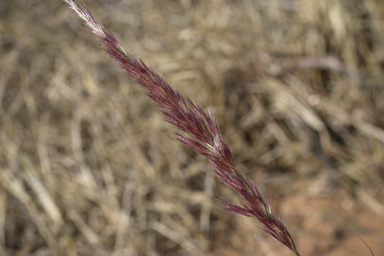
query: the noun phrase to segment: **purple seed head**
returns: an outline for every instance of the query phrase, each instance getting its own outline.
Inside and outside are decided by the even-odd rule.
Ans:
[[[184,97],[170,86],[165,79],[149,68],[142,60],[135,56],[126,52],[114,35],[97,22],[88,10],[82,7],[74,0],[64,0],[77,14],[84,22],[90,31],[99,39],[108,55],[118,63],[122,69],[126,71],[136,82],[144,88],[148,96],[156,105],[166,121],[174,126],[180,131],[175,133],[176,138],[188,147],[207,158],[219,180],[241,195],[244,201],[242,205],[237,205],[227,200],[222,200],[225,210],[249,217],[256,217],[262,225],[261,229],[293,251],[298,256],[299,255],[294,242],[291,236],[278,217],[272,213],[268,202],[265,197],[261,194],[253,183],[243,174],[236,169],[235,163],[230,148],[223,139],[217,124],[212,116],[194,103],[189,99]]]

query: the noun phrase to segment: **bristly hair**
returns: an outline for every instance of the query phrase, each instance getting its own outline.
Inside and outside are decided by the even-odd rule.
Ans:
[[[133,55],[126,52],[114,35],[97,22],[95,20],[89,11],[78,4],[76,0],[64,0],[77,14],[94,35],[100,40],[105,50],[111,58],[118,62],[121,68],[127,72],[135,81],[145,89],[147,94],[157,106],[164,116],[165,120],[178,128],[179,132],[175,132],[175,137],[187,146],[208,159],[213,169],[219,180],[237,192],[244,200],[244,204],[237,205],[227,200],[222,200],[225,209],[229,211],[249,217],[255,217],[260,221],[262,225],[261,229],[293,251],[298,256],[299,255],[294,242],[291,236],[285,227],[276,215],[272,214],[269,204],[265,197],[261,194],[253,183],[243,174],[237,170],[235,164],[232,153],[229,147],[223,139],[217,124],[212,116],[194,103],[189,99],[184,97],[170,86],[164,78],[153,71],[140,59]]]

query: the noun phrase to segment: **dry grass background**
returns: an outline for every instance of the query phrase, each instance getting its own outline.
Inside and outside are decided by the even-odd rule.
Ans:
[[[138,55],[155,70],[162,73],[170,84],[214,114],[233,151],[238,165],[269,198],[275,212],[279,214],[295,239],[302,256],[370,255],[357,233],[369,244],[376,255],[384,255],[384,130],[384,2],[377,0],[225,0],[83,0],[97,19],[116,34],[126,49]],[[260,232],[256,221],[224,212],[216,200],[217,196],[237,198],[232,192],[216,181],[204,159],[184,147],[170,136],[172,129],[162,118],[143,93],[101,50],[96,41],[70,9],[61,0],[1,0],[0,8],[0,255],[232,255],[293,255],[290,251]]]

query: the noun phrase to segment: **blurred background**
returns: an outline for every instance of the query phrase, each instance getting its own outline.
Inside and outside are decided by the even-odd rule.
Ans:
[[[83,0],[84,4],[104,26],[113,31],[127,50],[139,56],[152,68],[163,75],[172,86],[213,114],[233,151],[237,164],[269,199],[273,211],[279,215],[291,233],[302,256],[371,255],[359,236],[379,255],[384,254],[384,23],[384,1],[377,0]],[[249,255],[286,256],[294,254],[259,230],[257,220],[225,212],[217,199],[223,197],[239,202],[239,197],[215,179],[206,160],[182,145],[172,137],[173,128],[165,122],[141,89],[107,57],[94,37],[86,30],[78,17],[61,0],[1,0],[0,8],[0,255],[96,255],[150,255],[189,255],[226,256]]]

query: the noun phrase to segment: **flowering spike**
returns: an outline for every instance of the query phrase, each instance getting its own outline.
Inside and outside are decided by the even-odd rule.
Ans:
[[[196,106],[190,99],[184,97],[170,86],[165,79],[153,71],[140,59],[133,55],[126,52],[114,35],[97,22],[95,20],[89,11],[78,4],[76,0],[64,0],[77,14],[81,18],[92,33],[99,39],[108,55],[118,63],[122,69],[126,71],[135,81],[145,89],[147,94],[155,103],[164,116],[165,120],[178,128],[184,134],[176,133],[176,138],[187,146],[208,159],[211,164],[218,179],[241,195],[245,202],[243,205],[239,206],[227,200],[222,200],[225,210],[249,217],[256,217],[260,222],[264,226],[260,228],[293,251],[298,256],[299,255],[292,238],[287,230],[276,215],[272,214],[267,200],[260,193],[254,184],[243,174],[236,169],[234,160],[230,148],[224,141],[220,132],[217,124],[212,116],[203,110],[200,106]]]

